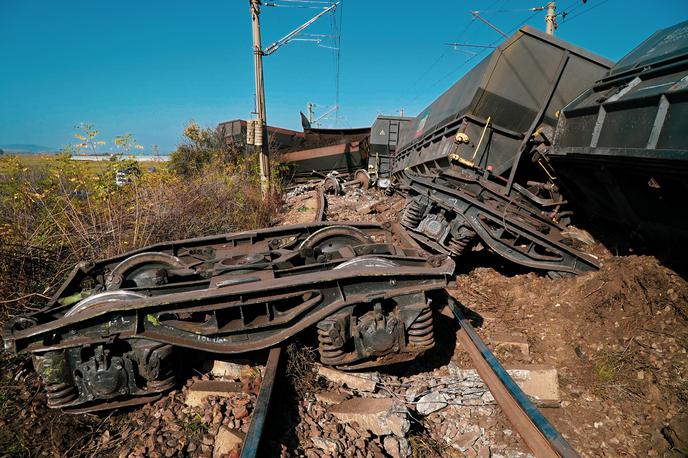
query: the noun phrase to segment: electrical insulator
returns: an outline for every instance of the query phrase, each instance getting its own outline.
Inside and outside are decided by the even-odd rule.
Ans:
[[[247,128],[246,143],[249,145],[254,145],[255,141],[255,121],[251,119],[249,119],[248,121],[247,119],[247,123],[246,130]]]
[[[255,122],[255,138],[254,140],[255,146],[262,146],[263,144],[263,124],[261,119],[256,119]]]

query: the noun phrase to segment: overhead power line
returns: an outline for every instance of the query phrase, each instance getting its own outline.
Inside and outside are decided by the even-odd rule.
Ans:
[[[588,13],[589,12],[598,7],[601,6],[609,1],[610,0],[603,0],[587,9],[582,11],[577,14],[567,18],[565,22],[569,22],[576,18]]]
[[[499,9],[477,10],[473,13],[485,14],[483,13],[508,13],[534,11],[542,11],[546,9],[546,5],[544,6],[540,6],[528,8],[520,9]]]
[[[449,43],[445,43],[443,44],[451,46],[455,48],[460,47],[467,47],[488,48],[495,48],[495,46],[487,45],[474,44],[464,43],[451,42]]]

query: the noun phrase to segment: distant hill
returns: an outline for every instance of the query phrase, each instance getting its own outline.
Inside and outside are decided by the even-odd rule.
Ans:
[[[30,144],[6,144],[0,145],[0,149],[1,149],[6,153],[53,153],[58,152],[58,148],[44,146],[40,145]]]

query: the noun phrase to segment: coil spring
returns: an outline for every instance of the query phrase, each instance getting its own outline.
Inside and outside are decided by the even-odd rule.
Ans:
[[[148,380],[146,387],[148,391],[155,392],[159,392],[164,391],[173,386],[175,382],[176,378],[174,372],[170,370],[166,372],[165,377],[162,377],[158,380]]]
[[[333,365],[338,363],[345,352],[342,348],[336,346],[327,331],[319,327],[317,328],[319,345],[319,350],[321,357],[321,361],[325,364]]]
[[[448,244],[448,248],[456,255],[460,255],[468,248],[471,243],[472,239],[470,238],[456,238],[452,237]]]
[[[434,346],[433,317],[432,310],[428,307],[423,309],[416,319],[408,329],[408,336],[409,344],[417,348],[427,349]]]
[[[402,225],[412,228],[417,227],[420,223],[424,215],[426,206],[422,204],[415,200],[411,200],[411,201],[405,209],[401,222],[402,222]]]
[[[448,243],[448,248],[456,255],[460,255],[469,248],[471,247],[475,240],[475,232],[462,226],[457,235],[452,235],[452,236]]]
[[[76,386],[66,383],[51,383],[46,385],[47,403],[49,407],[54,408],[66,405],[78,398],[78,392]]]

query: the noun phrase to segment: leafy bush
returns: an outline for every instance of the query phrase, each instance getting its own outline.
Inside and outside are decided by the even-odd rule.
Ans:
[[[221,136],[215,131],[209,128],[202,128],[192,121],[187,124],[183,132],[183,141],[171,155],[170,162],[171,168],[176,172],[184,176],[190,176],[198,173],[209,164],[219,162],[230,163],[237,159],[240,155],[238,150],[232,145],[226,144]]]
[[[244,153],[243,146],[226,141],[220,133],[210,128],[203,128],[191,120],[183,131],[183,141],[171,155],[170,162],[170,167],[177,173],[184,176],[191,176],[202,170],[210,164],[252,164],[252,166],[245,169],[257,179],[260,173],[257,155]],[[281,158],[277,152],[272,136],[269,140],[271,155],[271,171],[270,176],[272,193],[279,193],[284,186],[289,177],[287,176],[288,168],[281,162]]]

